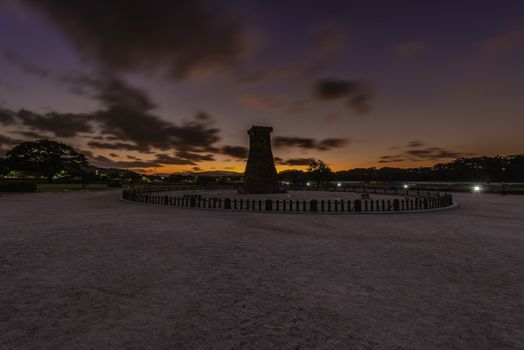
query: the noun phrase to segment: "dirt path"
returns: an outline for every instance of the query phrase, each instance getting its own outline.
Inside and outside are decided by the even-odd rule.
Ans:
[[[445,349],[524,349],[524,197],[456,195],[460,208],[432,213],[396,215],[281,215],[258,213],[214,212],[138,205],[118,201],[116,191],[11,196],[0,198],[0,349],[187,349],[268,348]]]

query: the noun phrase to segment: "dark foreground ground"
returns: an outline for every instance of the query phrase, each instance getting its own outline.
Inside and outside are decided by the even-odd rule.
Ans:
[[[457,209],[421,214],[387,215],[307,215],[213,212],[136,205],[119,201],[115,191],[28,195],[0,197],[0,349],[215,349],[242,348],[267,349],[279,348],[424,349],[524,349],[524,197],[484,195],[456,195],[461,206]]]

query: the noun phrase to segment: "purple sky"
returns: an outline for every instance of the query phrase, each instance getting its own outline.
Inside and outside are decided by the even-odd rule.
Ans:
[[[305,164],[309,158],[320,158],[336,169],[365,166],[419,166],[452,160],[459,156],[522,153],[524,149],[524,63],[524,1],[163,1],[119,1],[0,0],[0,151],[18,142],[43,137],[63,141],[87,152],[95,165],[137,168],[166,172],[197,169],[222,169],[243,170],[248,128],[254,124],[273,126],[274,154],[280,169]]]

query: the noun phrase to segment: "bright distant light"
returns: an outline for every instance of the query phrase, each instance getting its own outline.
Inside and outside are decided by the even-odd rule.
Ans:
[[[404,189],[408,189],[409,186],[406,184],[404,184],[403,187]]]
[[[311,185],[310,182],[306,182],[308,183],[305,185],[310,186]]]
[[[477,185],[476,184],[473,188],[474,193],[475,192],[479,192],[481,191],[481,187]]]
[[[341,185],[341,183],[337,183],[337,186],[340,187]]]

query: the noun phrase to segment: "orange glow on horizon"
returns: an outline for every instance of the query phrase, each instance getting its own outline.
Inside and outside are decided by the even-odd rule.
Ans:
[[[127,170],[131,170],[150,175],[155,174],[166,174],[192,172],[210,172],[219,171],[234,172],[243,174],[245,169],[245,162],[238,166],[231,166],[230,163],[221,163],[207,166],[199,166],[200,170],[193,170],[192,167],[180,167],[167,165],[162,167],[154,168],[148,168],[144,169],[140,168],[127,168]],[[401,168],[408,168],[429,167],[439,163],[445,163],[453,161],[451,160],[443,160],[438,162],[432,161],[406,162],[396,163],[381,163],[377,162],[361,163],[344,163],[334,166],[328,163],[328,166],[334,171],[350,170],[357,168],[369,168],[374,167],[378,169],[386,167]],[[277,172],[288,170],[307,170],[307,166],[276,165]]]

